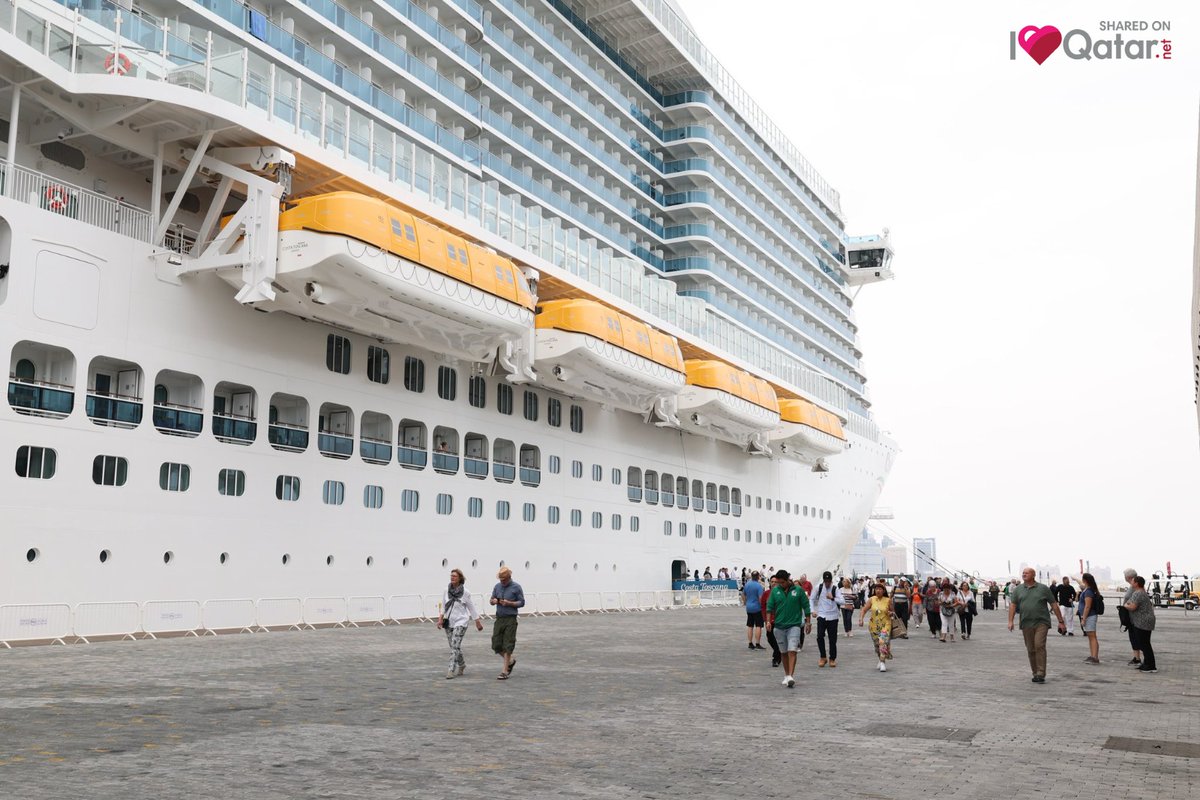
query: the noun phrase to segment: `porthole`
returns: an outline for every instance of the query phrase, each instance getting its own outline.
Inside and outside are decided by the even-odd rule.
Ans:
[[[281,563],[285,566],[289,564],[290,560],[290,554],[284,553],[281,559]]]
[[[35,548],[31,548],[27,551],[26,556],[27,562],[31,563],[35,561],[39,558],[40,554],[39,550]]]
[[[441,566],[444,568],[448,566],[448,559],[443,558],[445,559],[442,559]]]
[[[404,567],[408,567],[409,565],[409,558],[405,556],[402,560],[402,566]]]
[[[599,571],[599,565],[597,562],[594,566],[594,571]]]
[[[373,566],[374,561],[373,556],[368,556],[366,560],[366,565],[369,567]]]
[[[502,559],[499,563],[499,567],[502,568],[506,567],[505,566],[505,561],[503,560]]]
[[[334,556],[332,555],[328,555],[325,562],[327,566],[332,566],[334,562]]]
[[[106,563],[111,557],[111,552],[107,549],[103,549],[99,554],[99,561],[102,563]]]
[[[524,564],[524,569],[529,570],[531,566],[531,562],[527,561]]]
[[[166,551],[163,555],[163,564],[169,564],[174,560],[174,555],[172,551]]]
[[[574,571],[578,571],[579,566],[578,563],[574,563],[573,565],[573,569]]]
[[[471,565],[473,569],[474,569],[478,567],[478,561],[476,560],[472,560]]]
[[[557,562],[555,561],[556,562],[552,562],[552,570],[556,570],[557,568]]]
[[[229,554],[226,552],[222,552],[219,556],[219,562],[222,566],[227,563],[229,559]]]
[[[617,565],[614,563],[612,566],[612,571],[615,572],[617,571]]]

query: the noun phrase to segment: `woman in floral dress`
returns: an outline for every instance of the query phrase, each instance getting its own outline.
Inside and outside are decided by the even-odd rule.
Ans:
[[[879,672],[887,672],[886,661],[891,660],[892,656],[890,646],[892,619],[892,604],[890,599],[887,595],[887,588],[883,583],[878,583],[873,586],[872,595],[864,605],[860,617],[859,623],[861,627],[867,614],[870,613],[870,621],[868,627],[873,640],[875,651],[879,660]]]

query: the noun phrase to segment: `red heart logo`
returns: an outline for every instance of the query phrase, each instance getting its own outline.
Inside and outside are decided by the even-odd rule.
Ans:
[[[1018,41],[1022,48],[1041,66],[1062,43],[1062,34],[1055,26],[1048,26],[1040,28],[1035,26],[1026,26],[1018,33]]]

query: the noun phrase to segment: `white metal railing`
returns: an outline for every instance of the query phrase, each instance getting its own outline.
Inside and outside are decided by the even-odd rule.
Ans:
[[[11,647],[10,643],[38,641],[64,643],[69,640],[84,642],[96,637],[151,638],[161,634],[194,635],[286,629],[291,630],[435,621],[441,610],[441,593],[432,595],[402,595],[386,597],[243,598],[107,602],[0,605],[0,646]],[[735,606],[740,602],[737,590],[673,591],[668,590],[555,592],[528,594],[525,614],[538,616],[666,610],[714,606]],[[486,605],[480,614],[493,616]]]
[[[149,212],[126,203],[119,199],[106,196],[51,176],[0,160],[0,183],[6,196],[60,215],[150,243],[152,232],[151,216]]]

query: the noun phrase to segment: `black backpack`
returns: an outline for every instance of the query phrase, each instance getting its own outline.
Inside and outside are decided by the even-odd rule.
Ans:
[[[1103,596],[1098,592],[1095,593],[1093,606],[1096,614],[1102,616],[1105,612],[1105,608]]]

